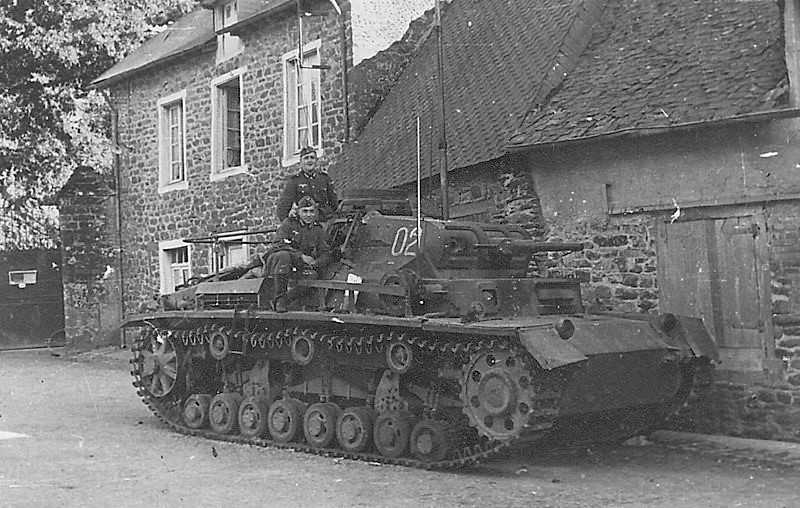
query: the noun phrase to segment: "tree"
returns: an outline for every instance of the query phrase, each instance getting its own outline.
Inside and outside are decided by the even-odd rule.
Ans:
[[[6,218],[13,215],[23,220],[64,182],[76,165],[85,164],[102,171],[110,168],[112,149],[109,140],[109,109],[101,93],[87,90],[89,83],[149,37],[166,27],[171,21],[193,9],[197,0],[163,0],[152,2],[139,0],[0,0],[0,210]]]

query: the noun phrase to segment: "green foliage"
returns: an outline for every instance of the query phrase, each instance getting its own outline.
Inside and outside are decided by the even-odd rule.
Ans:
[[[37,207],[61,186],[77,164],[87,164],[101,171],[110,169],[113,149],[109,141],[109,108],[100,92],[86,90],[90,82],[167,24],[196,7],[197,0],[163,0],[151,2],[138,0],[0,0],[0,209],[5,216]]]

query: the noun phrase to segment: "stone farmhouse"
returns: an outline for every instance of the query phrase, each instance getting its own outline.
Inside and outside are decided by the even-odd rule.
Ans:
[[[426,175],[432,175],[427,194],[438,200],[437,174],[446,153],[451,217],[470,217],[519,223],[545,238],[585,242],[585,251],[559,260],[542,260],[541,266],[579,277],[590,309],[623,312],[667,311],[702,317],[721,349],[722,361],[713,380],[699,388],[681,426],[697,430],[800,441],[800,151],[797,147],[800,79],[798,72],[798,3],[794,1],[669,0],[499,1],[456,0],[447,6],[443,24],[445,131],[436,117],[442,96],[437,89],[436,42],[427,39],[355,140],[346,146],[330,172],[342,187],[392,187],[414,195],[418,152]]]

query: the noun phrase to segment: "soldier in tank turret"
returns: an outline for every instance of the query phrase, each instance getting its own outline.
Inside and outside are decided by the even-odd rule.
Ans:
[[[272,278],[274,291],[273,298],[274,311],[287,312],[289,301],[308,296],[302,288],[296,287],[290,295],[287,291],[289,278],[295,273],[307,278],[317,278],[331,260],[330,249],[327,235],[317,219],[318,207],[312,196],[303,196],[296,203],[296,214],[285,218],[277,231],[273,250],[266,259],[264,269],[265,275]]]
[[[326,171],[321,168],[314,148],[307,146],[300,151],[300,159],[301,171],[287,179],[276,207],[276,215],[281,222],[288,217],[293,209],[293,204],[298,202],[304,196],[310,196],[317,203],[319,220],[323,222],[329,219],[338,206],[338,198],[331,180]]]

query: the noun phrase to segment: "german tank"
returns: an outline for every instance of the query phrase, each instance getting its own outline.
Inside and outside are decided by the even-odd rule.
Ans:
[[[588,314],[584,308],[577,279],[528,276],[536,253],[580,251],[582,244],[537,242],[521,227],[413,217],[407,201],[372,195],[344,200],[328,229],[338,257],[321,279],[299,279],[295,284],[312,294],[304,306],[282,313],[272,311],[270,278],[243,276],[247,267],[213,274],[161,299],[161,308],[129,317],[124,326],[142,330],[132,346],[132,382],[146,405],[176,431],[212,439],[296,449],[312,453],[428,468],[453,468],[471,464],[509,447],[621,440],[656,425],[682,405],[691,390],[696,369],[717,359],[717,349],[699,319],[669,314],[651,315]]]

